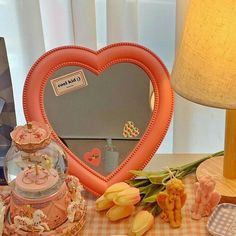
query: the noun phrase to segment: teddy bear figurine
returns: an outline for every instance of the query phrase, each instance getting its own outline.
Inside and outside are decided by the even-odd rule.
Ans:
[[[192,207],[192,213],[191,215],[192,219],[197,220],[201,219],[202,217],[209,216],[212,212],[215,207],[219,202],[221,198],[220,194],[214,191],[215,187],[215,183],[214,179],[210,176],[209,175],[205,175],[199,178],[199,182],[194,183],[194,189],[195,199],[194,203]]]

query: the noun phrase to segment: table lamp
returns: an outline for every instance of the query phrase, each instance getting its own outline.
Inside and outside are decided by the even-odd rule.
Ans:
[[[189,7],[185,21],[185,25],[171,76],[171,83],[175,91],[181,96],[196,103],[213,107],[226,109],[225,147],[224,157],[212,158],[202,163],[198,168],[196,172],[197,177],[204,174],[208,174],[213,176],[217,182],[216,189],[222,196],[223,201],[232,202],[236,202],[236,106],[236,0],[190,0]]]

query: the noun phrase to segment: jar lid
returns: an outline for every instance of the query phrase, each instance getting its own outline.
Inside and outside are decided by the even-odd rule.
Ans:
[[[41,123],[34,121],[32,121],[23,126],[17,126],[10,134],[13,141],[19,150],[27,152],[33,152],[39,149],[43,149],[45,147],[50,143],[51,139],[51,131],[50,127],[46,124]]]

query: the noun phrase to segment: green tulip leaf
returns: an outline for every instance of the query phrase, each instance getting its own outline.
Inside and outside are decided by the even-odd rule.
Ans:
[[[157,186],[159,185],[152,184],[152,187],[151,185],[148,191],[144,197],[142,201],[146,203],[148,202],[151,203],[156,202],[156,198],[157,194],[158,193],[164,190],[165,188],[165,186],[161,185]]]
[[[150,185],[150,180],[147,178],[143,179],[136,179],[127,181],[129,185],[131,185],[133,187],[143,187],[148,185],[149,183]]]

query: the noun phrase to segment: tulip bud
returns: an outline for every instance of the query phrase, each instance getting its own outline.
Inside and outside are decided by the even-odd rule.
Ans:
[[[132,223],[130,231],[129,236],[140,236],[144,234],[153,226],[154,222],[154,218],[152,214],[147,211],[140,211],[134,218]]]
[[[104,197],[109,200],[112,201],[115,196],[120,192],[128,188],[130,188],[130,187],[127,183],[123,182],[119,182],[119,183],[114,184],[107,188],[104,194]]]
[[[106,214],[106,215],[110,221],[116,221],[129,216],[132,214],[135,209],[136,208],[132,205],[128,206],[116,206],[116,205],[111,208],[110,208]]]
[[[106,210],[110,208],[114,205],[113,201],[111,201],[107,199],[102,195],[102,196],[97,199],[96,202],[96,209],[97,211],[101,211]]]
[[[131,187],[129,188],[124,190],[120,192],[113,198],[113,202],[117,205],[122,206],[134,205],[139,202],[141,198],[140,197],[140,193],[138,188]]]

